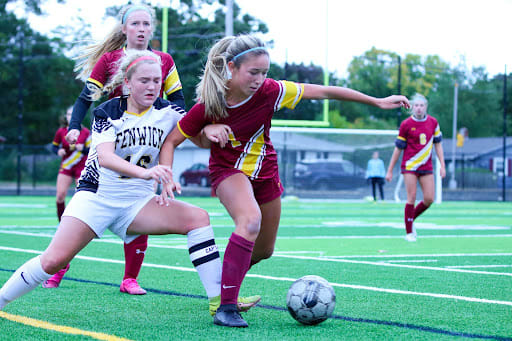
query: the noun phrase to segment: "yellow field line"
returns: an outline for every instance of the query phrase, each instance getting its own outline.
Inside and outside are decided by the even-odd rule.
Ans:
[[[88,336],[95,339],[99,340],[114,341],[130,341],[129,339],[121,338],[116,336],[95,332],[88,331],[70,327],[53,324],[48,322],[34,319],[22,316],[14,315],[6,313],[7,312],[0,311],[0,317],[9,320],[27,325],[38,328],[45,329],[67,334],[79,335]]]

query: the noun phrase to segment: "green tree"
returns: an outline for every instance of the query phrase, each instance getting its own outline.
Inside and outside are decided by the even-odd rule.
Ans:
[[[0,124],[0,135],[6,137],[8,143],[14,144],[18,142],[18,123],[23,122],[22,142],[29,144],[42,144],[51,142],[58,124],[58,118],[73,101],[81,87],[80,83],[74,80],[73,69],[74,63],[59,50],[58,38],[52,40],[32,30],[25,19],[20,19],[6,10],[7,1],[2,1],[0,5],[0,14],[2,18],[0,22],[0,81],[0,97],[5,108],[9,108]],[[36,13],[40,13],[39,5],[42,1],[28,1],[25,5]],[[21,100],[23,105],[22,112],[19,105]],[[18,89],[22,86],[21,95]]]

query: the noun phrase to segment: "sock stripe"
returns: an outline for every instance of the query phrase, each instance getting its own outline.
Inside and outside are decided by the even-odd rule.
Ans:
[[[189,249],[189,254],[191,254],[201,249],[204,249],[210,246],[215,245],[215,240],[213,239],[209,239],[211,240],[208,240],[192,246]]]
[[[220,255],[218,251],[205,256],[194,260],[192,260],[192,262],[195,268],[196,267],[203,264],[211,261],[215,259],[220,258]]]

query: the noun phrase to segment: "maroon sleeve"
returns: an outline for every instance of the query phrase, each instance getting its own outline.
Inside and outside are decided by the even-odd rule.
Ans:
[[[206,120],[205,115],[205,109],[204,104],[198,104],[200,103],[194,105],[182,119],[178,123],[178,128],[183,135],[188,138],[193,137],[199,134],[204,126],[210,123]]]
[[[96,64],[95,65],[88,80],[89,81],[97,85],[98,87],[103,88],[106,83],[108,80],[108,65],[110,61],[109,62],[108,54],[103,54]]]
[[[59,128],[56,132],[53,141],[53,145],[56,146],[60,146],[60,145],[62,141],[62,128]]]

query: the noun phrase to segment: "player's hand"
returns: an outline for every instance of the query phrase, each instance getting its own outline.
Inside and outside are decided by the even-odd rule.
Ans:
[[[446,174],[446,172],[445,167],[441,167],[440,170],[440,174],[441,178],[445,178]]]
[[[65,149],[61,148],[60,148],[57,153],[59,157],[63,157],[66,153]]]
[[[229,141],[229,134],[232,134],[232,130],[228,125],[222,124],[211,124],[203,127],[203,132],[208,139],[209,140],[220,145],[222,149]]]
[[[172,180],[171,182],[163,184],[161,193],[156,199],[157,203],[161,205],[169,206],[170,202],[175,198],[174,193],[175,190],[178,194],[181,194],[181,185],[178,183],[174,183]]]
[[[168,183],[172,181],[172,171],[170,166],[164,165],[157,165],[151,168],[147,169],[146,168],[141,178],[142,178],[147,180],[152,179],[156,180],[158,183],[163,184]]]
[[[75,147],[77,151],[82,152],[84,148],[84,144],[76,144]]]
[[[410,108],[410,104],[408,99],[404,96],[400,95],[393,95],[387,97],[378,99],[377,102],[377,106],[382,109],[392,109],[402,107],[408,109]]]
[[[385,177],[385,180],[389,182],[392,180],[393,175],[392,171],[388,171]]]
[[[80,131],[76,129],[72,129],[70,130],[69,130],[65,137],[65,138],[69,144],[75,144],[80,134]]]

